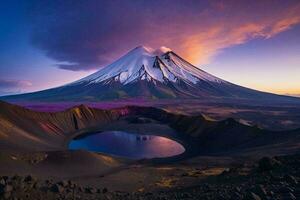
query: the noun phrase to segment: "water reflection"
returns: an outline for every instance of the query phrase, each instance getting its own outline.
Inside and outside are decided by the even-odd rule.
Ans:
[[[180,154],[184,152],[185,150],[183,146],[175,141],[164,137],[159,136],[147,135],[141,135],[118,131],[111,131],[109,132],[104,132],[90,135],[74,140],[73,139],[69,145],[69,149],[85,149],[90,151],[106,153],[107,154],[116,155],[135,159],[148,158],[168,157]]]

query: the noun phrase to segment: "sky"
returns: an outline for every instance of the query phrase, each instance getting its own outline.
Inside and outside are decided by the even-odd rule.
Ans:
[[[50,0],[2,0],[0,6],[0,95],[4,95],[34,91],[59,86],[81,78],[98,70],[137,46],[143,45],[155,48],[166,46],[196,66],[214,75],[233,83],[259,90],[282,94],[300,96],[300,0],[207,0],[109,0],[66,0],[62,1]]]

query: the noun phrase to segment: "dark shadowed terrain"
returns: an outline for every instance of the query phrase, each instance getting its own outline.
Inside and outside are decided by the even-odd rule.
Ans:
[[[288,130],[300,128],[300,99],[298,103],[264,103],[260,101],[256,102],[243,100],[235,101],[228,99],[228,101],[212,101],[212,99],[208,100],[192,99],[168,100],[158,100],[130,99],[128,100],[107,101],[99,102],[85,102],[84,104],[94,108],[107,109],[123,107],[129,105],[153,107],[157,107],[174,113],[178,113],[188,115],[202,115],[211,120],[223,120],[229,118],[233,118],[242,123],[267,129],[274,130]],[[55,112],[64,110],[82,104],[77,102],[13,102],[17,104],[36,111]]]
[[[103,110],[82,105],[58,112],[37,112],[0,101],[0,135],[1,139],[0,170],[0,192],[3,198],[42,199],[258,199],[294,199],[299,196],[299,165],[300,129],[285,131],[272,131],[253,126],[246,125],[231,118],[219,121],[211,120],[201,115],[192,116],[167,112],[158,108],[148,107],[128,106]],[[84,150],[68,150],[68,143],[75,137],[108,130],[124,130],[140,134],[152,134],[167,137],[180,142],[186,150],[183,154],[169,158],[133,160],[91,152]]]

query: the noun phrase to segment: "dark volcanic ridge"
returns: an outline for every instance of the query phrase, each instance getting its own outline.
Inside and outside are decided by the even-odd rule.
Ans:
[[[163,110],[151,107],[146,107],[128,106],[114,109],[104,110],[92,108],[82,105],[60,112],[52,113],[31,111],[22,107],[10,104],[4,102],[0,102],[0,144],[1,150],[10,151],[24,150],[33,151],[65,150],[69,141],[73,138],[80,135],[95,132],[99,132],[107,130],[123,130],[135,132],[141,134],[157,134],[161,136],[169,137],[183,144],[186,150],[183,156],[191,156],[209,154],[235,154],[259,151],[264,147],[266,152],[274,151],[283,153],[286,151],[299,151],[300,129],[288,131],[270,131],[251,126],[244,125],[232,119],[228,119],[220,121],[211,121],[206,119],[202,116],[192,116],[170,113]],[[149,119],[150,123],[145,123],[139,119]]]
[[[15,105],[0,101],[0,199],[80,199],[202,199],[296,199],[300,197],[299,184],[299,177],[300,129],[288,131],[271,131],[252,126],[248,126],[231,119],[219,121],[210,121],[200,115],[196,116],[191,116],[167,112],[161,109],[150,107],[127,106],[119,108],[103,110],[81,105],[59,112],[37,112]],[[75,137],[107,130],[124,130],[141,134],[155,134],[171,138],[181,143],[186,149],[185,153],[171,158],[140,160],[135,161],[82,150],[70,151],[67,147],[68,142]],[[268,155],[280,155],[284,156],[259,158]],[[287,156],[285,154],[296,154]]]

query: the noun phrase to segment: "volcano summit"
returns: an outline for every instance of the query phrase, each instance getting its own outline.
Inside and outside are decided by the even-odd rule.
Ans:
[[[63,86],[38,92],[4,97],[1,99],[17,101],[19,100],[32,101],[94,101],[118,99],[138,98],[153,99],[195,98],[206,99],[239,99],[256,100],[261,99],[280,100],[294,100],[293,98],[261,92],[236,85],[216,77],[194,66],[179,56],[169,48],[163,47],[156,50],[143,46],[139,46],[129,52],[111,64],[88,76],[79,80]]]

